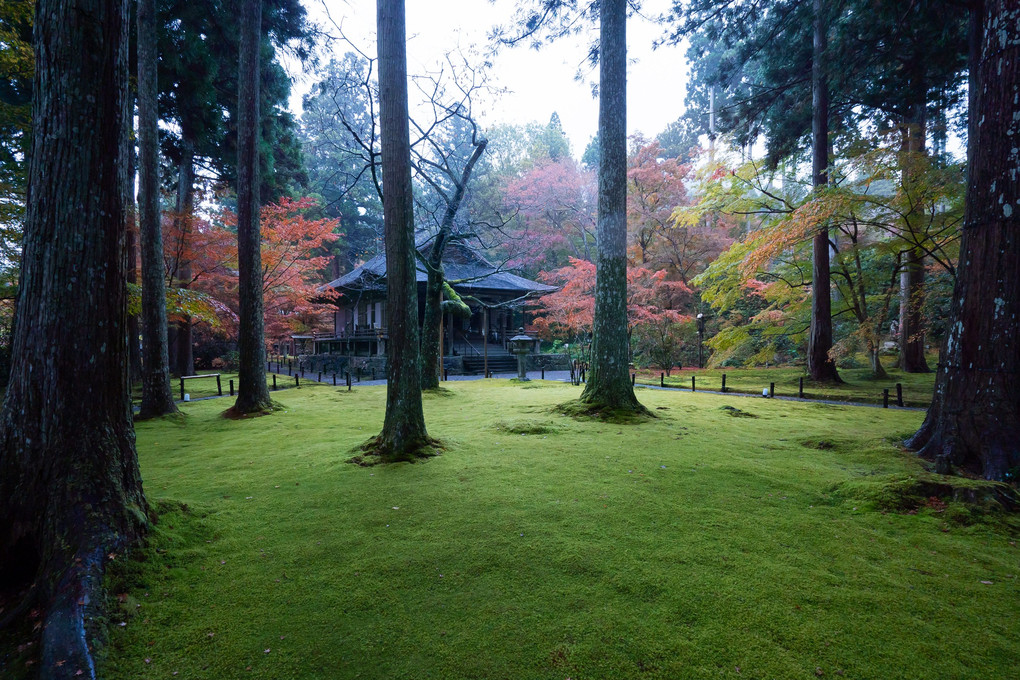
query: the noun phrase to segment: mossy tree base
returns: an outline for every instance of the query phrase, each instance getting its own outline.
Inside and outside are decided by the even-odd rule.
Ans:
[[[285,408],[284,406],[276,402],[270,401],[268,405],[261,405],[256,408],[247,411],[239,409],[236,404],[223,412],[222,416],[227,419],[234,420],[240,420],[270,415]]]
[[[442,441],[428,436],[404,441],[398,446],[381,434],[370,439],[353,450],[354,456],[348,461],[364,467],[382,464],[404,462],[412,463],[427,460],[438,455],[447,449]]]
[[[553,408],[555,412],[581,420],[594,420],[602,422],[620,424],[638,424],[655,420],[657,416],[635,400],[634,405],[620,406],[586,401],[579,399],[560,404]]]

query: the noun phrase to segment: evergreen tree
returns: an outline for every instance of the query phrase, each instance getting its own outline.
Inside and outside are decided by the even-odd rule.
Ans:
[[[99,637],[104,615],[103,571],[108,561],[136,544],[147,526],[147,508],[138,467],[127,378],[124,194],[128,121],[128,4],[126,0],[38,0],[35,22],[35,78],[33,88],[33,143],[30,157],[20,301],[15,327],[12,374],[0,416],[0,583],[6,595],[43,610],[41,675],[48,678],[96,677],[90,642]]]

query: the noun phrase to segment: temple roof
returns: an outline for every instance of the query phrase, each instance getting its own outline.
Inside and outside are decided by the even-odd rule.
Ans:
[[[545,293],[555,291],[556,287],[533,281],[495,267],[474,248],[461,242],[455,242],[447,245],[444,251],[443,263],[446,279],[455,289],[462,290],[500,292],[521,296],[533,293]],[[377,255],[345,275],[326,284],[323,289],[374,290],[385,290],[386,255]],[[416,279],[419,283],[427,282],[427,272],[417,262]],[[428,253],[430,239],[419,239],[415,246]]]

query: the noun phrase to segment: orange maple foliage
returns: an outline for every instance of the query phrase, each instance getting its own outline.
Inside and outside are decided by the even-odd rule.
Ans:
[[[570,339],[590,333],[593,321],[595,298],[596,267],[593,263],[571,257],[568,265],[551,272],[542,272],[539,277],[544,282],[561,286],[558,290],[539,299],[536,304],[538,311],[534,323],[535,330],[544,339]],[[689,318],[675,311],[688,301],[691,291],[683,282],[668,280],[666,270],[655,271],[645,268],[627,268],[628,330],[632,331],[641,324],[657,323],[667,318],[678,323]]]

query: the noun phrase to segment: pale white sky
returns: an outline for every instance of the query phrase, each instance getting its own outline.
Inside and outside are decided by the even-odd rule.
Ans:
[[[584,62],[591,36],[564,39],[537,51],[525,46],[502,50],[493,61],[492,83],[510,91],[481,110],[482,124],[547,122],[554,111],[558,113],[578,159],[597,129],[598,101],[592,96],[591,83],[597,80],[597,71],[592,71]],[[639,16],[628,20],[628,132],[653,137],[682,114],[687,70],[682,47],[665,47],[652,51],[652,42],[662,35],[662,28]],[[406,0],[409,72],[420,72],[434,66],[444,53],[455,47],[486,49],[486,36],[493,25],[508,23],[516,3],[510,0]],[[325,9],[366,54],[375,54],[375,0],[302,0],[312,19],[329,27]],[[300,114],[300,100],[315,80],[311,76],[296,74],[291,109]],[[668,0],[646,0],[641,13],[654,17],[669,5]],[[574,80],[580,65],[586,77],[581,81]],[[415,91],[411,89],[412,107]]]

